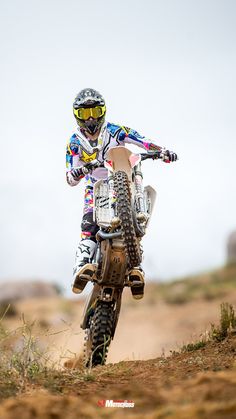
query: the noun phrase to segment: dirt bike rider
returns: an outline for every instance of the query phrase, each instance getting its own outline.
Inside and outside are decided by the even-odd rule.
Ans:
[[[102,162],[106,159],[106,154],[110,147],[128,144],[134,144],[148,151],[163,151],[163,148],[155,144],[132,129],[105,121],[106,107],[104,99],[98,91],[90,88],[87,88],[80,91],[76,97],[73,104],[73,111],[78,127],[71,137],[67,145],[66,160],[67,171],[66,175],[67,181],[70,186],[76,186],[84,177],[85,179],[84,212],[81,227],[81,239],[76,252],[75,266],[73,271],[74,279],[73,291],[77,293],[82,292],[87,282],[80,279],[80,275],[89,273],[89,265],[92,261],[93,256],[96,248],[96,234],[99,228],[93,220],[93,185],[99,179],[107,177],[107,169],[103,168],[95,168],[91,162],[95,160]],[[174,161],[178,158],[175,153],[165,150],[165,154],[170,162]],[[144,282],[143,280],[139,293],[141,298],[143,294]]]

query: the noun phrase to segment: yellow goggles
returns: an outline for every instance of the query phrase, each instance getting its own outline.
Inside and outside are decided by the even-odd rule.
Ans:
[[[78,118],[84,120],[86,120],[90,118],[91,117],[95,119],[96,119],[104,115],[106,111],[106,107],[105,105],[103,106],[99,106],[88,108],[82,108],[74,109],[74,115]]]

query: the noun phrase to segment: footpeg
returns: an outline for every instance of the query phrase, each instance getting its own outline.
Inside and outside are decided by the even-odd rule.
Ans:
[[[129,273],[129,281],[133,282],[134,281],[139,281],[144,282],[144,271],[143,273],[142,269],[137,268],[133,268]]]
[[[142,299],[144,294],[144,285],[145,287],[144,278],[144,273],[141,269],[135,268],[131,270],[129,276],[129,280],[131,288],[131,292],[134,299]]]
[[[138,300],[143,298],[144,294],[144,288],[145,284],[142,282],[135,281],[136,283],[131,286],[131,292],[134,299]]]
[[[94,264],[87,263],[80,268],[75,277],[74,283],[72,287],[72,291],[77,294],[80,294],[84,289],[88,281],[94,279],[97,268],[97,266],[98,265]]]

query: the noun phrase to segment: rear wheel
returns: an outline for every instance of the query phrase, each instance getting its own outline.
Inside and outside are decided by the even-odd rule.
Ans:
[[[134,226],[133,219],[131,196],[128,177],[126,173],[122,171],[119,171],[114,174],[114,188],[116,193],[117,207],[117,214],[121,221],[121,229],[124,242],[129,263],[129,268],[137,267],[141,264],[142,258],[142,254],[138,238],[137,238]]]

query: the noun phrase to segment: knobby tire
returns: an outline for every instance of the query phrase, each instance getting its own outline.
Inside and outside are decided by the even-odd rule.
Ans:
[[[108,349],[112,338],[112,330],[114,315],[113,304],[102,301],[99,301],[96,306],[94,313],[91,317],[89,321],[89,327],[86,331],[85,344],[85,363],[86,367],[93,367],[97,365],[104,365],[106,361]]]
[[[126,173],[122,171],[117,171],[114,176],[114,189],[116,194],[117,210],[117,214],[121,221],[121,229],[130,268],[137,267],[141,264],[142,258],[142,253],[140,247],[139,241],[136,235],[133,219],[132,205],[131,198],[131,194],[128,177]]]

